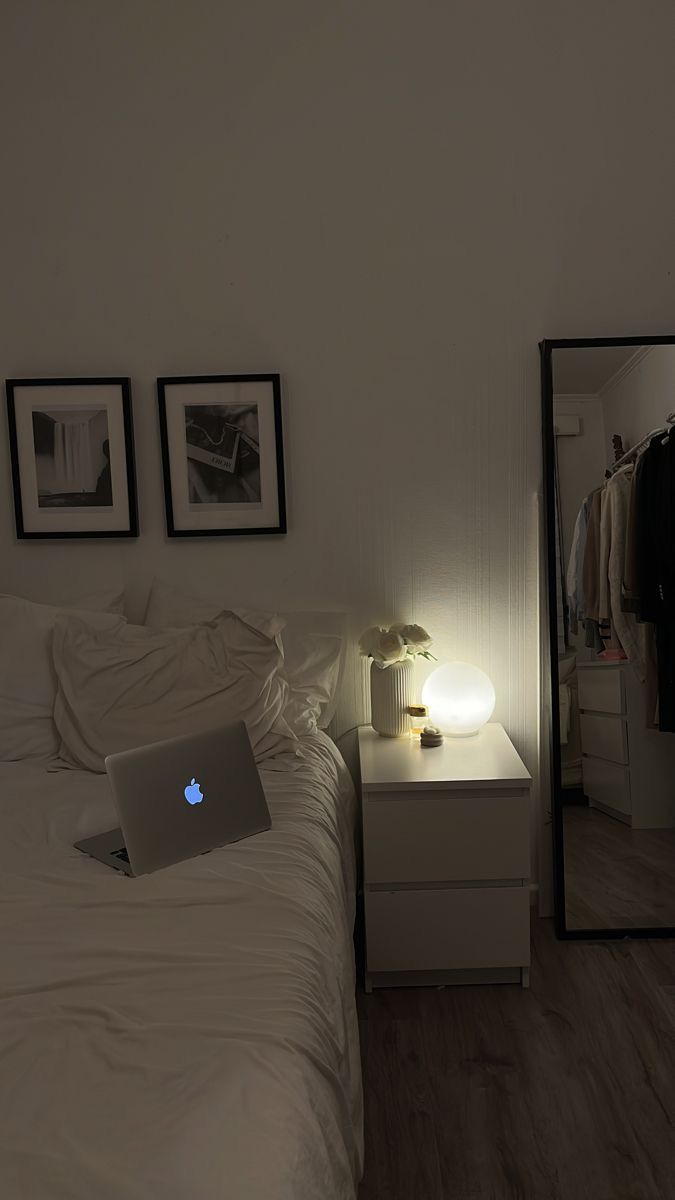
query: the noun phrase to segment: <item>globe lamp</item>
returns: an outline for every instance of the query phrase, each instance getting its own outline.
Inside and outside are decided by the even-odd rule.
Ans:
[[[427,678],[422,691],[422,702],[428,706],[430,719],[443,733],[455,737],[465,737],[475,735],[490,718],[494,710],[496,697],[492,682],[482,670],[470,664],[456,661],[439,666]]]

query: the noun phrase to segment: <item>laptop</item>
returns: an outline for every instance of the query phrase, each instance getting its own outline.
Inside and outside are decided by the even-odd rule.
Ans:
[[[220,728],[150,744],[106,757],[105,763],[119,817],[120,827],[74,843],[78,849],[131,877],[149,873],[269,829],[272,822],[244,721],[238,721]]]

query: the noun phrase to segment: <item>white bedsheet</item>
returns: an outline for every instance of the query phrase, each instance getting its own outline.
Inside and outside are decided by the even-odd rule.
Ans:
[[[351,931],[354,904],[353,787],[341,758],[325,734],[301,740],[307,759],[294,773],[261,772],[274,824],[270,832],[154,874],[132,880],[73,850],[72,841],[115,824],[106,778],[81,772],[48,773],[37,765],[0,763],[0,1196],[5,1200],[345,1200],[354,1196],[362,1162],[362,1104]]]

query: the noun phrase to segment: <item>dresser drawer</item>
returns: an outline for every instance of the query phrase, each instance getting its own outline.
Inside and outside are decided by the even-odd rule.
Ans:
[[[530,826],[530,805],[528,793],[485,797],[425,794],[383,800],[363,799],[365,883],[389,883],[497,880],[527,879],[530,874],[529,832]]]
[[[530,922],[529,889],[525,887],[466,888],[365,892],[367,967],[369,972],[386,972],[494,968],[526,966],[530,960]]]
[[[630,775],[628,767],[594,758],[583,757],[582,762],[583,788],[587,797],[593,801],[616,810],[625,815],[630,815],[632,811],[630,785]]]
[[[582,710],[590,710],[602,713],[625,714],[625,699],[623,671],[614,667],[604,669],[599,667],[588,669],[578,667],[578,678],[579,705]]]
[[[628,743],[626,721],[620,716],[582,713],[580,718],[582,753],[620,764],[626,764],[628,760]]]

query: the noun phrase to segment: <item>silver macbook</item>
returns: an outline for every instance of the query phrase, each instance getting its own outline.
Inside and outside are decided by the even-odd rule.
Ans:
[[[136,876],[151,872],[271,828],[271,819],[244,721],[240,721],[206,732],[154,743],[106,757],[105,762],[121,827],[77,842],[76,848],[128,875]]]

